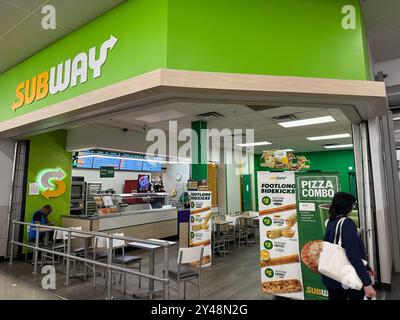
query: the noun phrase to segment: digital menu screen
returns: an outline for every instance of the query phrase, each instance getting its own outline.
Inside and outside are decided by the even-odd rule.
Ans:
[[[139,156],[137,156],[135,157],[123,159],[120,160],[120,170],[135,171],[142,171],[143,163],[143,161],[141,160],[136,160],[139,159],[143,159],[143,157]]]
[[[156,162],[153,160],[160,160],[160,158],[155,157],[155,158],[148,159],[153,161],[148,161],[144,160],[143,165],[143,171],[152,172],[160,172],[162,169],[161,164],[160,162]]]
[[[93,162],[93,157],[83,157],[85,158],[78,157],[78,158],[74,163],[74,167],[77,168],[89,169],[92,168]]]
[[[75,154],[73,162],[73,168],[90,169],[99,169],[102,167],[114,167],[115,170],[130,171],[159,172],[162,170],[161,162],[158,161],[163,160],[159,157],[148,157],[138,154],[121,153],[98,150],[86,150]]]
[[[92,168],[96,169],[100,169],[100,167],[114,167],[115,169],[119,169],[120,165],[120,160],[116,158],[110,157],[97,157],[95,156],[93,160],[93,163]]]

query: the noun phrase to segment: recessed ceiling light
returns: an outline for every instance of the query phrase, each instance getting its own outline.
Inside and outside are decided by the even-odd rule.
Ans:
[[[263,142],[247,143],[242,144],[238,144],[239,147],[247,147],[258,146],[271,145],[272,143],[265,141]]]
[[[332,149],[347,148],[352,148],[353,146],[353,144],[343,144],[341,145],[326,145],[325,148],[328,149]]]
[[[292,121],[277,123],[281,126],[285,128],[297,127],[302,126],[313,125],[325,123],[333,122],[337,121],[331,116],[326,116],[322,117],[319,117]]]
[[[351,137],[351,135],[347,133],[343,133],[345,134],[338,134],[322,136],[309,137],[305,138],[311,141],[326,140],[334,139],[347,138]]]
[[[186,116],[186,114],[179,111],[171,110],[167,110],[169,111],[165,111],[144,116],[135,118],[135,120],[137,120],[149,123],[154,123],[176,119],[181,118]]]

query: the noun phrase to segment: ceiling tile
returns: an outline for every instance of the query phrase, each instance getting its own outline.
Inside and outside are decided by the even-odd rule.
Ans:
[[[27,15],[28,14],[24,11],[0,0],[0,39],[3,38],[5,33],[10,31],[17,23]]]
[[[49,0],[46,4],[52,5],[55,7],[57,16],[56,17],[57,25],[60,25],[70,30],[71,31],[89,22],[104,13],[108,11],[117,5],[117,3],[111,0],[67,0],[69,1],[61,0]],[[40,13],[41,9],[37,9],[36,13]]]
[[[40,48],[46,47],[60,37],[65,32],[61,29],[51,30],[44,30],[41,25],[41,19],[37,17],[32,15],[25,20],[21,23],[10,33],[6,35],[3,39],[10,42],[14,43],[24,48],[31,48],[35,47]]]
[[[27,12],[31,12],[38,8],[46,2],[48,0],[0,0],[1,1],[5,2],[10,3],[16,7],[18,7],[26,11]]]

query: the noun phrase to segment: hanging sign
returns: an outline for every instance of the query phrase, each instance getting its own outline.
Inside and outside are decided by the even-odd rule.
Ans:
[[[211,197],[212,197],[211,192],[207,191],[189,191],[190,201],[190,221],[189,246],[192,247],[204,246],[204,251],[202,265],[204,267],[211,266],[212,251],[211,244],[211,204],[212,206]],[[196,264],[197,262],[193,262]]]
[[[321,280],[321,276],[318,271],[319,255],[322,249],[322,245],[325,232],[325,224],[329,216],[329,210],[332,199],[336,192],[340,191],[340,177],[338,173],[296,173],[297,210],[298,218],[299,243],[300,249],[302,275],[304,286],[304,293],[305,299],[314,300],[322,300],[328,298],[328,293]]]
[[[112,166],[103,166],[101,167],[100,168],[100,178],[114,178],[115,174],[115,168]]]
[[[282,150],[273,149],[273,150],[264,150],[261,156],[262,161],[260,162],[260,166],[272,169],[286,170],[293,171],[299,171],[311,168],[310,167],[310,162],[307,157],[293,154],[293,153]]]
[[[299,253],[295,187],[295,176],[293,172],[286,172],[282,173],[261,171],[258,175],[259,222],[260,228],[260,255],[261,277],[261,288],[263,293],[286,297],[294,299],[304,299],[302,278]]]

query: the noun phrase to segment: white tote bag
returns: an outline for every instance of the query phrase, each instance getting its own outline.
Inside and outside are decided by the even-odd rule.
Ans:
[[[320,255],[318,269],[320,273],[336,281],[341,283],[346,287],[357,290],[361,290],[363,286],[362,282],[357,274],[355,269],[349,261],[346,254],[345,250],[342,246],[342,226],[346,218],[343,218],[338,221],[335,232],[334,239],[334,243],[324,241],[322,251]],[[337,242],[337,235],[340,227],[340,236]]]

